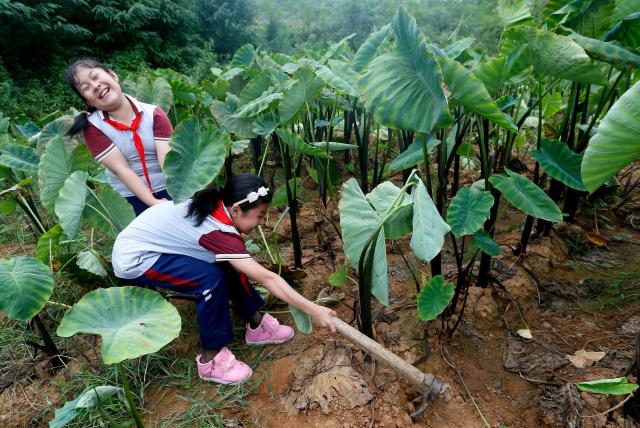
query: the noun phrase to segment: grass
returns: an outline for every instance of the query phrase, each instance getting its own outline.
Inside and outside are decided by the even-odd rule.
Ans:
[[[597,297],[589,300],[585,306],[589,309],[593,310],[612,309],[618,308],[640,299],[640,268],[635,268],[628,271],[620,270],[616,270],[614,275],[609,279],[603,282],[605,285]]]
[[[125,362],[124,366],[139,409],[144,419],[145,413],[145,406],[149,404],[147,394],[151,387],[184,401],[185,405],[163,419],[158,426],[167,427],[223,427],[234,420],[222,418],[221,413],[224,409],[247,407],[246,396],[256,389],[263,380],[254,375],[253,379],[245,384],[234,386],[226,386],[202,382],[197,376],[193,359],[194,355],[182,356],[177,349],[179,345],[175,343],[169,345],[159,352]],[[95,360],[94,364],[83,363],[81,367],[65,380],[60,377],[51,380],[66,401],[73,400],[87,389],[95,386],[108,385],[122,386],[115,366],[106,366]],[[101,408],[95,407],[84,410],[69,426],[86,428],[103,427],[106,422],[105,413],[118,424],[126,424],[129,419],[129,413],[126,406],[119,397],[114,396],[103,402]],[[250,347],[239,339],[230,346],[238,358],[254,367],[269,359],[273,351],[269,349]],[[192,305],[185,305],[180,308],[183,324],[181,335],[182,340],[197,334],[197,326]],[[68,348],[74,350],[76,361],[85,361],[89,358],[81,356],[84,351],[93,347],[91,336],[81,335],[66,340]],[[244,327],[236,323],[235,338],[243,337]],[[55,408],[61,408],[64,403],[60,402]],[[202,393],[206,393],[206,398],[201,397]],[[51,417],[54,409],[50,407]]]
[[[25,368],[32,359],[33,353],[33,349],[25,342],[30,341],[38,342],[38,336],[28,329],[26,322],[12,320],[2,315],[0,318],[0,374],[3,378],[12,379],[18,378],[25,370]]]
[[[30,226],[24,226],[30,224],[28,219],[18,207],[15,213],[8,216],[0,216],[0,244],[10,244],[20,249],[19,253],[24,254],[28,252],[24,247],[30,244],[34,244],[38,241]],[[0,254],[3,259],[8,256],[4,254]]]

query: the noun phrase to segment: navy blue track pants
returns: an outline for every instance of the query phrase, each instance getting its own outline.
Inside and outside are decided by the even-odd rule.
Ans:
[[[218,349],[229,344],[233,340],[232,327],[229,310],[229,299],[232,303],[235,310],[246,322],[263,306],[264,301],[254,288],[227,262],[209,263],[186,255],[163,254],[145,274],[137,278],[126,281],[139,285],[165,288],[183,294],[195,297],[197,318],[201,343],[204,350]]]

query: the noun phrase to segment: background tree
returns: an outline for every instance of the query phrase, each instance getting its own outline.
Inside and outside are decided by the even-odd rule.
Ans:
[[[253,41],[252,31],[254,3],[250,0],[196,0],[196,7],[200,28],[200,35],[205,40],[212,40],[218,53],[223,54],[229,54],[234,52],[242,45]]]

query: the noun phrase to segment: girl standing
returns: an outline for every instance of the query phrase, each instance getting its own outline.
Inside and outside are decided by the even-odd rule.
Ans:
[[[112,262],[116,276],[133,284],[165,288],[193,296],[196,300],[196,307],[202,353],[195,357],[199,376],[203,380],[226,384],[236,384],[247,380],[252,374],[251,368],[244,363],[237,361],[227,346],[232,340],[232,327],[229,312],[229,299],[238,314],[247,321],[245,340],[250,345],[281,344],[293,338],[293,328],[281,324],[272,316],[258,311],[265,302],[248,281],[247,277],[263,285],[270,293],[311,316],[316,325],[336,331],[331,317],[335,311],[311,302],[295,291],[278,275],[266,269],[250,257],[241,234],[248,234],[264,220],[272,194],[263,179],[251,174],[240,174],[232,177],[222,190],[212,188],[199,191],[188,201],[178,204],[168,203],[154,206],[138,217],[119,234],[113,247]]]
[[[158,107],[141,102],[123,93],[118,82],[118,77],[114,72],[98,62],[90,59],[81,59],[71,64],[66,71],[66,81],[74,91],[86,104],[86,110],[77,116],[68,133],[69,137],[83,131],[84,141],[94,158],[106,166],[108,180],[113,189],[120,193],[133,206],[136,216],[149,207],[171,199],[166,190],[166,179],[162,169],[166,154],[169,150],[169,142],[173,129],[165,112]]]

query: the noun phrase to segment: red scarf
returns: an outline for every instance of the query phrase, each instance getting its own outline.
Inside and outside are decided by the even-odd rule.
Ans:
[[[142,164],[143,171],[149,187],[152,193],[155,193],[152,187],[149,176],[145,159],[144,148],[141,138],[138,133],[137,130],[140,124],[142,116],[141,112],[137,111],[133,105],[135,117],[130,126],[127,126],[110,118],[106,112],[104,114],[104,120],[113,127],[118,130],[125,131],[132,131],[135,146]]]
[[[219,200],[215,208],[210,215],[215,219],[220,222],[226,225],[233,226],[235,227],[234,223],[228,215],[223,205],[222,200]]]
[[[235,226],[233,222],[227,213],[223,205],[222,200],[219,200],[217,204],[215,209],[210,214],[214,219],[226,225]],[[239,272],[239,276],[241,284],[244,290],[249,294],[253,294],[247,278],[245,274]]]

